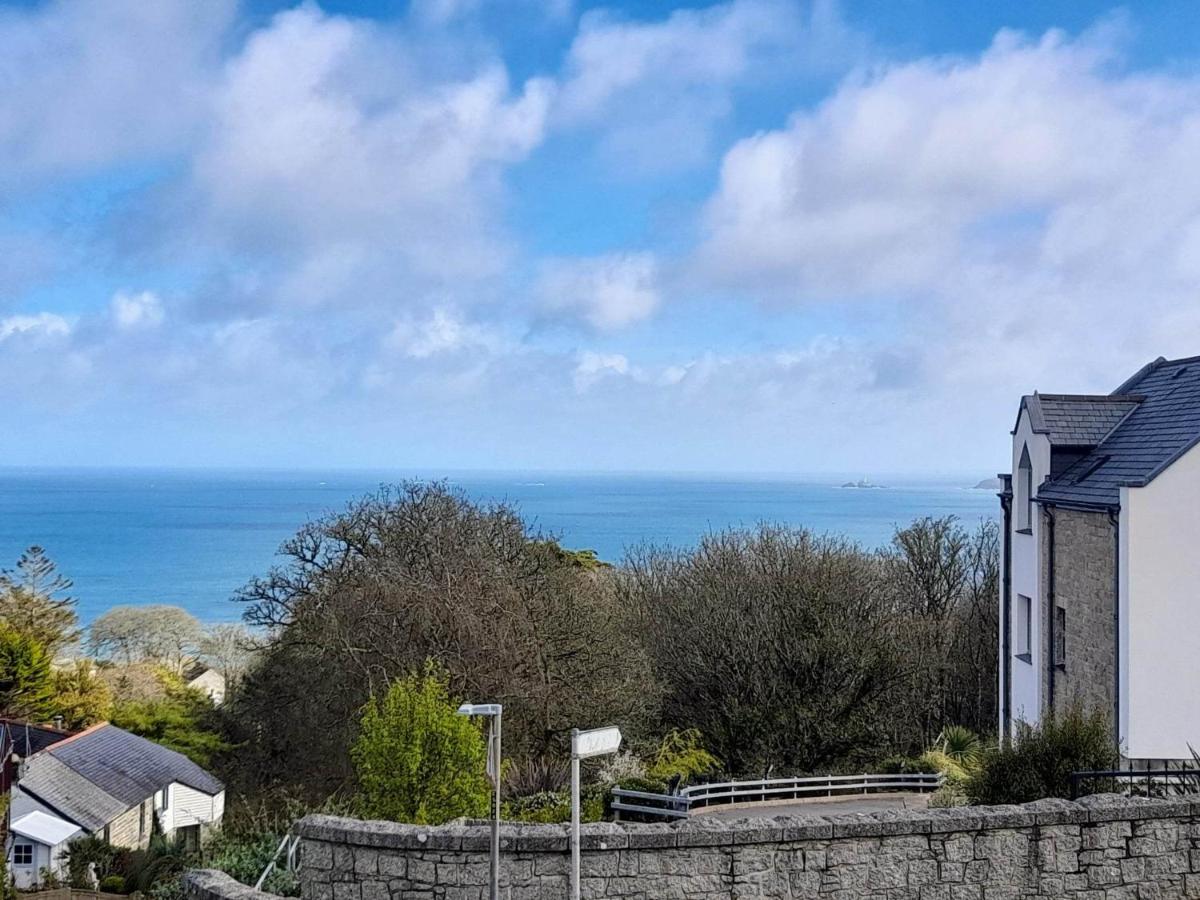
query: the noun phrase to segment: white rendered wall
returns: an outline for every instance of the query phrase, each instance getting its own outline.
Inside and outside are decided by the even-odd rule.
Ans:
[[[1019,722],[1038,723],[1040,714],[1041,635],[1043,624],[1041,612],[1040,569],[1038,561],[1042,524],[1040,511],[1036,506],[1031,518],[1032,535],[1018,531],[1019,517],[1019,467],[1023,447],[1028,447],[1033,473],[1034,494],[1049,474],[1051,449],[1047,435],[1034,433],[1031,429],[1028,414],[1022,410],[1013,439],[1012,467],[1014,498],[1011,540],[1011,556],[1010,646],[1013,656],[1006,661],[1011,667],[1012,715],[1014,727]],[[1020,643],[1017,632],[1019,594],[1032,598],[1031,656],[1029,662],[1015,657]]]
[[[1195,689],[1200,658],[1200,449],[1193,448],[1145,487],[1122,489],[1120,630],[1121,636],[1121,734],[1125,755],[1134,759],[1191,759],[1190,745],[1200,751],[1200,690]]]

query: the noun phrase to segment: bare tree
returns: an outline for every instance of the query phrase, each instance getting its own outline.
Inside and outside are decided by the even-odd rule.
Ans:
[[[349,777],[347,752],[361,705],[393,679],[435,660],[450,673],[452,690],[460,696],[504,702],[506,747],[515,755],[537,755],[566,746],[571,726],[617,721],[636,734],[653,711],[656,693],[646,658],[632,630],[623,627],[607,571],[528,530],[516,512],[506,505],[479,505],[441,484],[407,484],[355,502],[343,512],[307,525],[282,548],[287,563],[243,590],[247,622],[275,636],[231,703],[247,768],[263,779],[287,780],[316,792],[333,790]]]
[[[200,643],[200,656],[205,663],[219,671],[225,678],[226,684],[230,689],[237,684],[250,666],[262,643],[244,625],[233,623],[222,623],[206,627]]]
[[[753,532],[724,532],[707,536],[693,552],[676,552],[647,548],[630,554],[620,581],[623,599],[636,613],[639,631],[667,691],[663,711],[667,726],[699,728],[711,750],[735,773],[763,773],[775,768],[809,770],[844,760],[850,755],[877,753],[885,733],[878,726],[883,696],[900,676],[893,640],[894,621],[875,556],[850,543],[801,530],[764,526]]]
[[[952,517],[919,519],[896,532],[891,548],[882,555],[888,585],[903,623],[900,633],[904,659],[910,675],[893,693],[891,707],[895,744],[911,749],[927,746],[947,724],[961,724],[983,733],[995,727],[996,707],[997,608],[998,586],[998,530],[995,521],[985,520],[971,533]]]
[[[89,630],[89,647],[98,658],[114,660],[127,665],[138,662],[156,662],[178,673],[182,673],[187,663],[196,657],[203,634],[200,624],[193,616],[179,607],[164,605],[114,607],[94,621]]]

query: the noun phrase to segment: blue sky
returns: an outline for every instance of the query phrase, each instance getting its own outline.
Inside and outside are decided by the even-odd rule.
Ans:
[[[1200,12],[1194,3],[991,3],[728,0],[722,3],[586,2],[579,0],[335,0],[297,5],[273,0],[56,0],[0,5],[0,379],[7,397],[2,464],[987,473],[1005,466],[1005,439],[1020,393],[1107,391],[1151,357],[1200,354],[1200,72],[1194,43]]]

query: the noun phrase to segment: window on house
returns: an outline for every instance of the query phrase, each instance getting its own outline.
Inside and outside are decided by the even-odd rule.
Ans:
[[[1055,614],[1055,642],[1054,657],[1055,665],[1062,667],[1066,665],[1066,611],[1062,606],[1057,606]]]
[[[1033,518],[1033,472],[1027,445],[1023,446],[1018,469],[1017,488],[1017,528],[1021,531],[1031,531]]]
[[[146,831],[146,805],[144,801],[139,807],[139,839],[144,839]]]
[[[1032,601],[1030,597],[1023,595],[1018,595],[1015,639],[1016,656],[1027,662],[1031,662],[1032,638]]]
[[[32,844],[24,843],[15,843],[13,849],[13,861],[15,866],[28,866],[33,865],[34,852],[34,848]]]
[[[165,811],[169,809],[170,791],[170,784],[164,788],[162,795],[162,810]]]
[[[110,825],[105,825],[103,830],[102,837],[105,844],[111,843],[111,836]]]

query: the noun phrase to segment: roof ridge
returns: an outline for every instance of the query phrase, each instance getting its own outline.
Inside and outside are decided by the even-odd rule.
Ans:
[[[55,743],[34,754],[47,753],[67,745],[104,727],[112,725],[106,720],[97,723],[69,736],[63,740]]]
[[[1087,394],[1038,394],[1039,398],[1043,400],[1093,402],[1140,402],[1146,399],[1144,394],[1112,393],[1095,395]]]
[[[1141,368],[1115,389],[1112,393],[1116,395],[1124,393],[1138,383],[1145,377],[1162,365],[1168,362],[1165,357],[1160,356],[1155,359]]]

